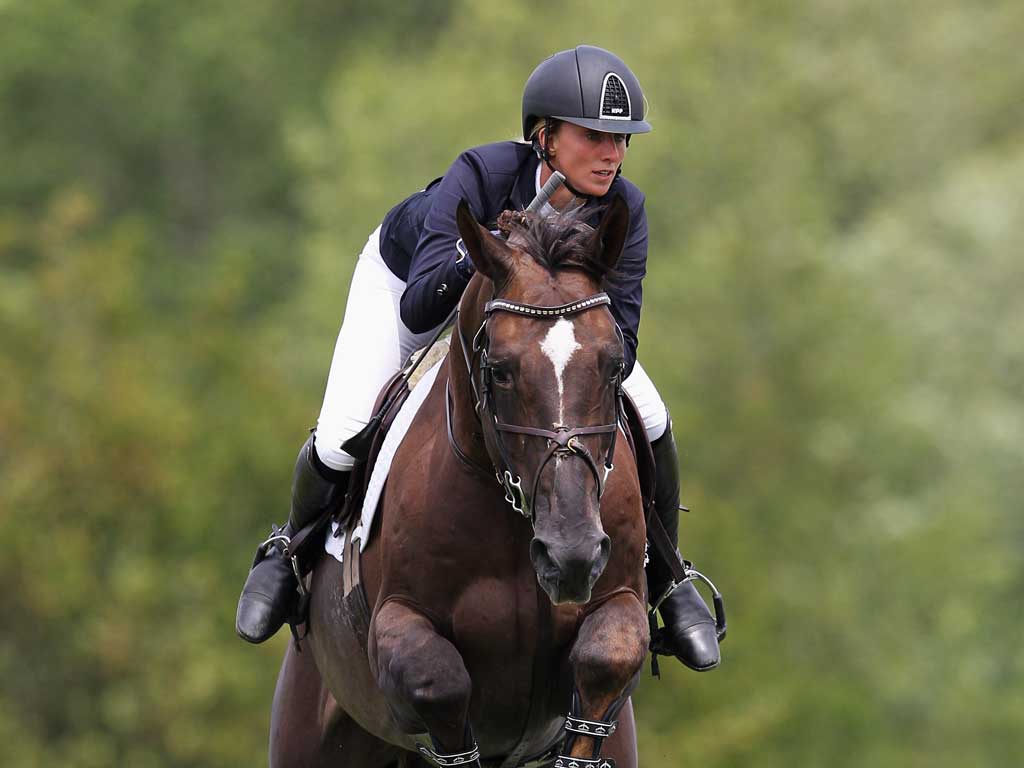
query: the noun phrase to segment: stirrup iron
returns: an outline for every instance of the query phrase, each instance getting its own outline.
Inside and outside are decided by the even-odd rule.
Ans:
[[[694,568],[689,560],[683,560],[683,565],[685,577],[678,582],[673,579],[662,595],[653,604],[649,611],[649,616],[652,621],[656,621],[656,612],[669,596],[685,583],[699,580],[706,584],[712,592],[717,641],[721,642],[727,634],[727,624],[722,594],[711,580],[701,572]]]

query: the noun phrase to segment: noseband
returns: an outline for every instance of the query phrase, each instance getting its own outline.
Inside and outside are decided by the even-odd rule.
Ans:
[[[615,402],[615,421],[605,425],[572,427],[558,424],[553,430],[506,423],[499,418],[492,391],[493,369],[488,356],[490,340],[487,328],[489,319],[495,312],[506,312],[540,320],[551,320],[575,315],[596,307],[610,305],[611,301],[605,292],[559,306],[537,306],[501,299],[488,300],[484,309],[484,319],[473,339],[471,359],[468,351],[470,347],[458,325],[460,341],[475,400],[474,408],[483,425],[486,414],[490,414],[490,424],[493,430],[492,436],[500,457],[500,466],[496,467],[496,476],[505,491],[505,499],[516,511],[534,524],[533,504],[544,468],[553,457],[580,456],[595,477],[598,501],[603,494],[608,474],[612,471],[619,417],[622,411],[622,368],[616,373],[614,394]],[[503,432],[543,438],[547,441],[548,448],[535,473],[529,496],[524,493],[521,476],[514,471],[505,442],[502,438]],[[592,454],[578,438],[584,436],[610,434],[611,440],[601,468]],[[480,387],[473,374],[473,361],[479,359]],[[452,445],[460,459],[466,457],[452,440]],[[616,323],[615,327],[621,343],[621,331]],[[449,437],[452,435],[449,412]]]

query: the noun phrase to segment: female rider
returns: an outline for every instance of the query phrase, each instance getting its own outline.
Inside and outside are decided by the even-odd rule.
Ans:
[[[548,204],[557,209],[575,205],[596,206],[609,195],[622,194],[630,209],[630,230],[614,276],[606,279],[604,288],[612,300],[611,309],[625,340],[625,388],[640,409],[656,459],[655,511],[674,542],[677,538],[679,490],[677,455],[667,410],[652,382],[635,359],[648,236],[643,193],[619,174],[630,136],[652,130],[643,118],[644,98],[638,80],[622,60],[607,51],[589,45],[551,55],[536,68],[525,85],[522,108],[524,142],[507,141],[469,149],[457,158],[446,174],[392,209],[366,243],[356,266],[316,429],[299,452],[294,474],[290,517],[282,533],[288,537],[322,515],[335,510],[343,499],[354,460],[341,446],[367,424],[379,389],[448,317],[473,273],[472,265],[458,256],[455,214],[459,200],[466,199],[477,221],[493,222],[503,209],[523,210],[556,169],[567,179]],[[296,600],[296,579],[278,548],[261,546],[239,601],[235,627],[242,638],[258,644],[273,635],[289,615]],[[660,641],[664,650],[695,670],[712,669],[720,660],[713,618],[692,584],[686,583],[663,601],[660,610],[665,626]],[[653,548],[647,576],[651,595],[661,595],[671,579],[668,564],[656,562]],[[358,360],[359,376],[350,374]]]

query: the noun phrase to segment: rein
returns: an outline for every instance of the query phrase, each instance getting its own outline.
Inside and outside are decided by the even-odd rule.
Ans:
[[[488,359],[489,337],[487,330],[488,320],[497,312],[506,312],[540,320],[556,319],[578,314],[597,307],[610,305],[611,301],[606,293],[602,292],[559,306],[538,306],[502,299],[494,299],[486,302],[483,319],[470,347],[461,327],[457,325],[462,350],[474,397],[474,410],[483,425],[485,413],[489,413],[493,439],[500,457],[496,478],[505,491],[505,499],[515,511],[534,524],[533,504],[544,468],[555,457],[580,456],[596,479],[598,501],[602,497],[609,473],[614,469],[613,460],[620,415],[622,411],[622,369],[618,371],[615,381],[615,419],[612,423],[594,426],[575,426],[557,425],[553,430],[507,423],[499,418],[492,391],[493,368]],[[524,492],[521,475],[515,472],[503,437],[504,433],[543,438],[548,442],[548,448],[535,473],[529,495]],[[600,467],[592,454],[578,438],[582,436],[611,434],[609,448]],[[468,457],[455,441],[451,423],[451,395],[446,391],[446,404],[449,442],[457,457],[472,467],[489,471]],[[480,386],[473,374],[473,362],[479,359]]]

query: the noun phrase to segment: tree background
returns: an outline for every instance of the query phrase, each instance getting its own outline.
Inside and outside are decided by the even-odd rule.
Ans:
[[[239,766],[265,763],[270,697],[287,632],[256,648],[234,637],[234,605],[256,543],[285,514],[293,456],[316,415],[356,253],[388,207],[443,171],[462,148],[516,135],[522,82],[544,56],[584,41],[611,48],[631,64],[647,91],[654,132],[632,143],[624,171],[647,192],[652,239],[639,354],[671,407],[683,456],[686,504],[681,545],[727,592],[731,630],[720,670],[701,676],[666,661],[661,682],[646,677],[635,696],[643,766],[1011,766],[1024,751],[1022,616],[1024,521],[1024,258],[1024,5],[1010,0],[850,0],[509,3],[454,0],[163,3],[156,0],[0,0],[0,516],[4,531],[0,573],[0,740],[8,766]]]

